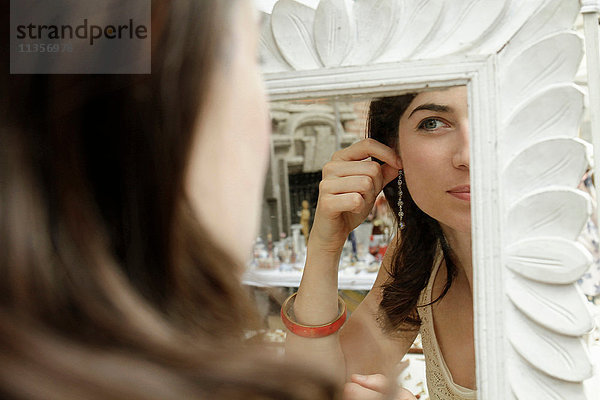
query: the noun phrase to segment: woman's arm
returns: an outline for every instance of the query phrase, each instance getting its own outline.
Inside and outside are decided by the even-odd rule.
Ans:
[[[307,259],[305,268],[293,309],[295,314],[296,322],[306,325],[319,325],[328,323],[334,320],[338,314],[337,287],[337,269],[340,255],[332,252],[320,252],[311,246],[312,233],[307,250]],[[329,374],[341,384],[345,382],[345,363],[339,339],[339,332],[320,338],[306,338],[295,335],[288,331],[286,338],[286,358],[305,364],[310,368],[321,368],[323,372]]]
[[[347,381],[352,374],[370,375],[375,374],[387,374],[395,368],[398,363],[408,351],[418,333],[418,330],[407,331],[396,337],[385,334],[378,319],[379,313],[379,305],[382,294],[382,286],[389,277],[390,265],[396,244],[396,240],[392,240],[386,252],[376,280],[371,290],[354,312],[340,333],[340,338],[342,350],[345,356]]]
[[[368,375],[373,374],[387,374],[391,373],[413,343],[418,331],[409,331],[399,337],[392,337],[384,333],[378,320],[379,308],[382,292],[382,286],[389,277],[390,264],[396,241],[392,240],[384,258],[374,285],[372,289],[353,313],[339,333],[321,338],[305,338],[288,333],[286,343],[287,354],[296,360],[300,360],[309,365],[322,368],[329,373],[333,373],[339,382],[349,381],[352,374]],[[308,307],[315,307],[314,317],[310,319],[297,321],[306,324],[310,323],[319,324],[318,316],[323,317],[322,321],[332,321],[337,315],[337,305],[326,315],[318,304],[311,303],[307,301]],[[337,301],[337,285],[328,294],[334,293],[332,303]],[[301,285],[308,287],[304,277]],[[318,299],[319,295],[311,298]]]
[[[349,233],[364,220],[372,208],[376,197],[385,185],[397,176],[401,163],[392,149],[371,139],[366,139],[334,154],[332,160],[324,166],[315,219],[308,243],[306,265],[293,309],[297,322],[307,325],[327,324],[336,318],[338,311],[337,302],[338,268],[342,247]],[[367,370],[371,371],[377,365],[386,366],[392,362],[387,359],[398,358],[394,354],[403,354],[410,344],[387,338],[379,328],[376,317],[381,284],[386,278],[392,251],[389,251],[381,268],[374,291],[354,313],[343,329],[343,343],[338,333],[322,338],[303,338],[289,333],[286,343],[286,353],[291,357],[332,372],[339,381],[344,381],[350,373]],[[374,157],[386,163],[381,165],[367,158]],[[387,351],[400,345],[397,353]],[[359,366],[363,361],[367,364],[366,368]]]

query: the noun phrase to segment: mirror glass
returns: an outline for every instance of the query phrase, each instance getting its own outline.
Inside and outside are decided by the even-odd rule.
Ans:
[[[369,137],[370,108],[373,103],[371,126],[379,120],[397,114],[392,133],[397,138],[388,144],[403,158],[407,193],[432,221],[439,221],[448,246],[456,247],[453,285],[444,302],[440,301],[430,308],[438,332],[437,345],[455,340],[445,332],[453,324],[464,322],[469,351],[455,352],[456,346],[443,346],[443,357],[451,369],[469,360],[473,381],[463,380],[466,386],[474,387],[473,312],[445,313],[448,309],[472,300],[472,275],[470,245],[470,176],[467,86],[458,86],[415,93],[327,98],[274,102],[270,104],[272,127],[272,157],[265,190],[261,231],[255,246],[253,259],[244,278],[247,284],[270,289],[254,289],[262,301],[268,326],[272,330],[283,329],[278,318],[278,301],[296,290],[300,283],[306,258],[306,240],[315,217],[323,168],[335,153]],[[342,250],[339,268],[339,289],[351,313],[359,305],[374,284],[388,246],[398,232],[398,220],[382,191],[376,198],[366,219],[351,232]],[[402,361],[403,371],[400,377],[403,385],[414,393],[422,395],[427,393],[422,339],[419,335]],[[432,302],[442,294],[446,280],[445,262],[432,267],[432,279],[426,290]],[[398,185],[395,178],[391,185]]]

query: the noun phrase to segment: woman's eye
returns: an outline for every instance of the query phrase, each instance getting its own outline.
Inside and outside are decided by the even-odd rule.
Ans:
[[[423,120],[418,127],[418,129],[426,130],[429,131],[437,129],[442,127],[446,125],[446,124],[438,119],[433,118],[430,118]]]

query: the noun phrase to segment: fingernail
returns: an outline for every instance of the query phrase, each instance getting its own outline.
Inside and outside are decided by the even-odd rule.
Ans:
[[[366,376],[358,374],[353,374],[353,377],[355,380],[363,382],[366,381]]]

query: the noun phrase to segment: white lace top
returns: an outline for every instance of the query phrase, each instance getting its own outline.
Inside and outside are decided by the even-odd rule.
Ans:
[[[419,316],[422,322],[420,329],[422,340],[422,345],[425,358],[427,384],[429,395],[431,400],[468,400],[477,399],[477,391],[455,384],[453,380],[450,372],[444,360],[436,338],[433,322],[432,306],[417,307]],[[431,302],[431,295],[434,281],[440,266],[443,259],[441,253],[436,259],[428,285],[422,292],[419,300],[419,304],[427,304]]]

